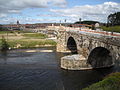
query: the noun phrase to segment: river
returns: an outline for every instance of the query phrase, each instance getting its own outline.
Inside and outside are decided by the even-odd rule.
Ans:
[[[117,63],[115,67],[103,69],[90,70],[84,71],[72,71],[64,70],[60,68],[60,58],[66,54],[61,53],[57,53],[55,50],[55,47],[43,47],[45,48],[33,49],[27,49],[11,50],[7,52],[0,53],[0,90],[81,90],[81,89],[86,87],[91,84],[103,79],[103,77],[112,72],[120,71],[120,62]]]

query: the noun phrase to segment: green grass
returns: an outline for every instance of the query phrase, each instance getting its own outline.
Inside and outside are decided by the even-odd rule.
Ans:
[[[25,39],[27,40],[23,39],[21,40],[9,40],[8,43],[11,48],[17,48],[18,44],[19,45],[21,46],[19,47],[18,48],[27,48],[40,47],[46,45],[50,45],[55,46],[56,44],[57,43],[52,40],[38,40],[40,41],[36,40],[38,41],[32,40],[30,40],[28,39],[29,40]]]
[[[18,37],[16,33],[18,33],[18,31],[13,31],[13,34],[12,34],[13,36],[10,35],[10,34],[8,34],[9,36],[8,37],[9,37],[9,39],[7,40],[7,43],[9,45],[10,48],[36,48],[36,47],[41,47],[41,46],[51,46],[52,45],[52,46],[55,46],[56,45],[56,42],[53,41],[53,40],[48,40],[48,39],[46,39],[47,38],[47,35],[44,34],[41,34],[41,33],[23,33],[23,32],[20,32],[21,33],[20,36],[23,36],[22,38],[19,38],[19,36]],[[0,39],[0,47],[2,45],[2,39]],[[4,33],[7,33],[4,31]],[[7,38],[6,36],[5,38]],[[12,38],[10,39],[10,37]],[[12,37],[14,37],[13,39]],[[14,38],[16,38],[15,40]],[[2,35],[2,34],[1,35]],[[18,38],[18,39],[17,38]],[[1,48],[1,47],[0,48]]]
[[[22,33],[33,33],[33,32],[22,30],[18,31],[15,32]]]
[[[118,73],[113,73],[107,76],[101,81],[90,86],[86,88],[85,88],[81,90],[120,90],[120,72],[116,72]]]
[[[119,32],[120,34],[120,26],[116,26],[110,27],[102,26],[101,28],[105,31],[115,32]]]
[[[47,38],[47,35],[39,33],[25,33],[23,36],[31,38],[36,38],[43,39]]]

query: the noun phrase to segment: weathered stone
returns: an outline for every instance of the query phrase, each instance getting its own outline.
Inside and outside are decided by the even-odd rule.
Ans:
[[[87,59],[83,56],[78,54],[76,55],[72,55],[66,56],[61,58],[61,68],[71,70],[80,70],[91,69],[92,67],[91,66],[87,64]]]
[[[74,30],[65,32],[65,30],[64,30],[59,33],[57,48],[57,51],[60,52],[66,52],[64,51],[69,50],[68,46],[67,46],[69,38],[71,38],[71,36],[76,43],[77,49],[76,48],[77,53],[85,57],[86,59],[84,63],[86,63],[87,66],[92,66],[92,68],[96,68],[107,67],[114,65],[115,60],[120,60],[120,38],[119,36],[113,37],[115,36],[105,35],[97,35],[92,33],[88,33],[76,32]],[[75,67],[77,66],[75,65],[79,66],[75,63],[79,63],[80,67],[81,65],[85,66],[85,64],[82,63],[82,64],[79,62],[83,62],[80,60],[76,61],[76,60],[71,61],[73,62],[69,62],[70,60],[64,60],[64,58],[63,59],[62,57],[61,62],[64,62],[64,64],[62,66],[63,68],[66,64],[65,63],[69,63],[68,64],[68,67],[65,67],[66,69]],[[97,54],[96,54],[90,55],[94,50],[97,50],[94,53],[98,53]],[[89,63],[89,58],[93,60],[90,62]],[[104,57],[105,61],[103,60],[101,59],[104,59],[100,57]],[[73,64],[73,66],[69,66],[72,64]],[[95,49],[101,49],[97,51],[98,50]],[[98,54],[98,56],[98,57],[97,59],[97,55]],[[92,56],[91,58],[89,57]],[[92,65],[89,64],[91,63]],[[105,53],[104,51],[105,49]],[[94,56],[96,57],[93,57]],[[65,58],[66,59],[66,56]]]

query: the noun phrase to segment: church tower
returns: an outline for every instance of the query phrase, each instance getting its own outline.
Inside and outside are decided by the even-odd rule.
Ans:
[[[19,25],[20,24],[18,20],[17,21],[17,25]]]

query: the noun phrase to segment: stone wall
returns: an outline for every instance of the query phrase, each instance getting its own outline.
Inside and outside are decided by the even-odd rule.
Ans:
[[[65,32],[60,32],[59,37],[58,35],[57,51],[60,52],[64,52],[68,49],[67,46],[67,42],[69,38],[69,37],[73,37],[77,45],[77,48],[78,54],[83,56],[88,60],[88,58],[93,50],[97,48],[97,47],[101,47],[109,51],[108,55],[107,55],[104,57],[112,58],[112,62],[110,64],[112,64],[113,63],[114,65],[115,60],[120,60],[120,38],[118,37],[101,36],[99,36],[88,34],[88,35],[77,32],[69,32],[69,31],[67,32],[63,31]],[[105,62],[103,62],[102,60],[100,61],[104,63],[103,65],[109,66],[108,65],[106,65],[110,63],[109,62],[108,60]],[[97,67],[93,64],[94,66],[92,67]],[[103,53],[103,51],[100,52]],[[88,63],[88,61],[86,62]],[[95,63],[94,61],[93,63]]]
[[[61,34],[58,34],[57,39],[57,52],[65,52],[66,50],[66,38],[65,40],[66,35],[65,31],[60,31],[59,33]]]
[[[97,37],[89,35],[80,34],[80,33],[71,32],[67,32],[66,35],[66,40],[67,38],[66,42],[67,41],[69,37],[73,37],[77,44],[78,53],[84,55],[82,56],[88,57],[90,53],[94,48],[99,47],[103,47],[109,50],[113,56],[113,57],[116,61],[119,57],[120,59],[120,38],[113,37],[109,37],[105,36]]]

